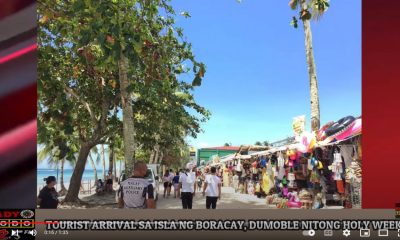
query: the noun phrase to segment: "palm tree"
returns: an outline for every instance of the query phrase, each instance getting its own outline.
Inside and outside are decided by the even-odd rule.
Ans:
[[[95,182],[94,185],[95,186],[98,180],[96,165],[95,161],[94,161],[91,152],[89,155],[89,159],[93,169],[94,173]]]
[[[305,36],[305,41],[306,55],[310,87],[311,111],[311,131],[318,131],[320,127],[320,109],[319,102],[318,85],[317,78],[315,61],[313,52],[312,41],[312,35],[310,21],[311,19],[318,20],[323,14],[329,6],[328,0],[291,0],[289,4],[293,10],[300,10],[300,18],[303,23],[304,32]],[[297,18],[293,17],[292,23],[296,29],[297,27]]]
[[[67,191],[67,190],[64,183],[64,169],[65,157],[59,159],[57,156],[58,147],[55,147],[51,145],[44,145],[44,146],[38,153],[38,154],[37,158],[39,162],[44,162],[42,161],[46,160],[50,167],[58,166],[59,162],[60,164],[60,184],[61,188],[59,192],[61,196],[65,195]]]
[[[102,158],[103,173],[103,178],[105,181],[106,177],[106,172],[105,168],[106,170],[105,155],[105,151],[104,144],[101,145],[102,152],[102,156],[101,160]]]
[[[110,144],[109,147],[109,160],[108,171],[112,173],[113,172],[114,164],[114,148],[113,144]]]

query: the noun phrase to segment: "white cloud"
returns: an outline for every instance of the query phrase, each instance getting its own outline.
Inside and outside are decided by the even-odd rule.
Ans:
[[[204,148],[209,147],[209,144],[206,142],[201,142],[197,144],[198,146],[198,148]]]

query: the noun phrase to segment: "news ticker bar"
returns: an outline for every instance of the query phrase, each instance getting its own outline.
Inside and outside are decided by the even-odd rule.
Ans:
[[[233,231],[289,231],[320,230],[359,230],[363,229],[382,230],[382,229],[399,231],[400,227],[400,220],[322,220],[268,220],[257,219],[255,220],[233,219],[229,220],[138,220],[138,221],[126,219],[127,220],[86,220],[48,219],[43,222],[49,222],[46,226],[46,230],[90,231],[112,231],[116,230],[121,231],[164,231],[168,230],[175,231],[189,231],[194,230],[199,231],[222,231],[226,230]]]

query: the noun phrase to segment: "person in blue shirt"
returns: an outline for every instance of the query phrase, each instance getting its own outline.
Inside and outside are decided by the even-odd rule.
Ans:
[[[174,188],[174,198],[180,197],[179,188],[179,177],[180,173],[178,172],[176,172],[175,176],[174,176],[172,181]]]

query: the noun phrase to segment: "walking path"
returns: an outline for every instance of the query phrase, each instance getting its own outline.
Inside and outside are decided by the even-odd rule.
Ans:
[[[235,193],[233,188],[229,187],[222,187],[222,193],[221,200],[218,200],[217,205],[217,209],[263,209],[270,208],[266,205],[265,198],[258,198],[255,196],[244,194]],[[157,202],[157,209],[182,209],[181,199],[173,197],[173,187],[171,192],[171,196],[163,198],[163,186],[160,186],[159,196],[159,200]],[[195,196],[193,200],[193,209],[205,209],[206,198],[202,196],[202,192],[196,192]]]

